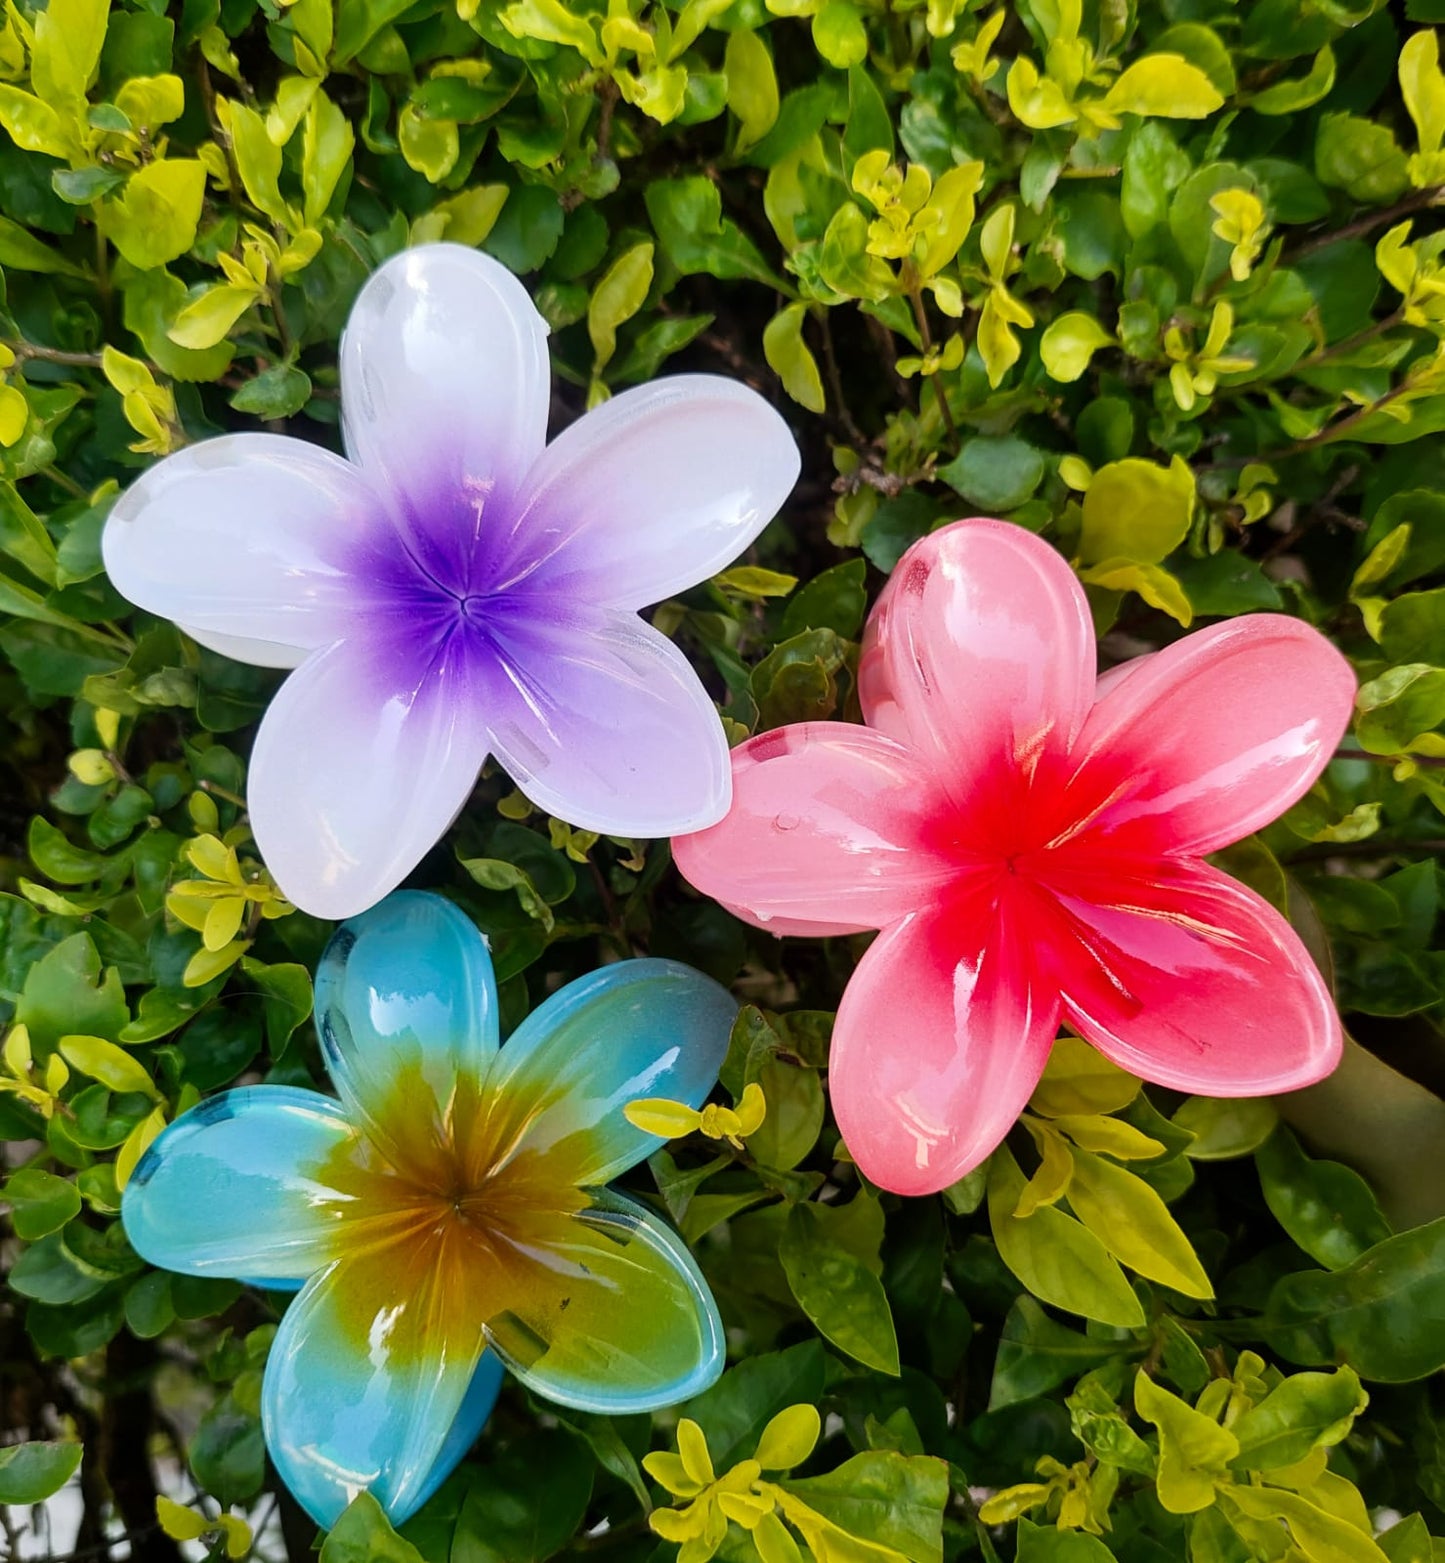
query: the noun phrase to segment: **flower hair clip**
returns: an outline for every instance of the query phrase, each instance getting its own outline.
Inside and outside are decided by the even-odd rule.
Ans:
[[[664,1143],[629,1120],[623,1109],[640,1096],[700,1106],[715,1082],[738,1006],[717,983],[684,965],[657,959],[623,960],[555,992],[499,1050],[496,983],[483,937],[454,905],[433,895],[405,891],[339,929],[322,959],[316,982],[317,1028],[338,1098],[273,1084],[241,1087],[203,1101],[155,1139],[126,1185],[121,1212],[130,1244],[152,1264],[191,1275],[231,1277],[298,1294],[284,1313],[264,1371],[261,1413],[268,1448],[286,1484],[319,1524],[330,1527],[356,1493],[369,1489],[398,1525],[421,1505],[469,1449],[495,1402],[505,1366],[538,1395],[576,1409],[613,1414],[643,1412],[691,1398],[722,1372],[724,1337],[714,1301],[684,1243],[648,1209],[605,1185]]]
[[[1296,1090],[1329,1074],[1340,1056],[1341,1030],[1328,989],[1297,934],[1268,902],[1202,859],[1271,822],[1315,783],[1349,722],[1356,682],[1346,660],[1314,629],[1286,615],[1249,615],[1203,630],[1097,678],[1092,617],[1078,580],[1055,549],[1015,524],[966,519],[933,532],[902,556],[868,623],[858,677],[865,726],[819,721],[763,733],[733,751],[734,801],[724,822],[673,842],[685,878],[753,924],[776,933],[818,936],[881,930],[849,982],[838,1013],[830,1057],[829,1092],[847,1147],[872,1181],[903,1194],[935,1192],[969,1172],[997,1146],[1034,1092],[1062,1021],[1120,1067],[1159,1085],[1222,1097]]]
[[[252,757],[247,797],[257,845],[287,899],[317,916],[348,917],[376,902],[415,867],[463,806],[489,753],[538,806],[578,827],[630,837],[660,837],[713,823],[726,812],[730,784],[726,738],[711,701],[683,654],[636,611],[709,578],[752,542],[788,495],[800,465],[786,424],[755,392],[722,377],[681,375],[619,393],[545,444],[550,392],[545,324],[521,284],[495,259],[453,244],[407,250],[381,266],[359,293],[340,350],[345,460],[302,440],[261,433],[228,435],[184,448],[143,473],[112,509],[102,537],[105,566],[117,589],[142,608],[174,620],[203,645],[245,662],[293,670],[262,719]]]

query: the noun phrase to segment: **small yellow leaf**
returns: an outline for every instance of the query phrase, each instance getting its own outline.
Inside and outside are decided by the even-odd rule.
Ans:
[[[1098,1114],[1082,1115],[1065,1114],[1054,1118],[1054,1126],[1084,1149],[1108,1155],[1124,1160],[1143,1160],[1164,1154],[1165,1145],[1127,1123],[1115,1118]]]
[[[701,1125],[701,1113],[682,1103],[660,1098],[656,1099],[641,1099],[625,1104],[623,1111],[629,1123],[643,1132],[667,1139],[673,1139],[696,1131]]]
[[[123,1191],[144,1153],[167,1125],[162,1109],[157,1107],[131,1131],[118,1152],[115,1165],[115,1178],[117,1189]]]
[[[157,1518],[164,1533],[174,1540],[183,1541],[196,1540],[213,1527],[207,1517],[164,1496],[157,1496],[156,1501]]]
[[[821,1434],[821,1421],[817,1409],[809,1404],[796,1404],[780,1412],[771,1419],[763,1431],[754,1456],[759,1466],[765,1470],[790,1470],[806,1461],[812,1453]]]
[[[1113,1064],[1089,1044],[1077,1038],[1064,1037],[1055,1044],[1043,1076],[1029,1104],[1033,1111],[1051,1118],[1069,1114],[1111,1113],[1125,1107],[1138,1095],[1142,1082]]]
[[[716,1480],[704,1433],[696,1422],[688,1418],[682,1418],[678,1424],[676,1434],[679,1456],[689,1477],[704,1486]]]
[[[70,1035],[60,1038],[59,1051],[68,1063],[80,1072],[118,1093],[141,1093],[156,1099],[159,1094],[149,1072],[133,1057],[119,1046],[102,1038],[86,1035]]]

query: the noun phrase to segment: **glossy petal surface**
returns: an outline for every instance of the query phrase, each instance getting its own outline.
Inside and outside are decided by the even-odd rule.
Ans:
[[[717,1079],[739,1004],[720,985],[695,970],[670,960],[639,959],[619,962],[566,985],[529,1016],[503,1047],[492,1082],[498,1105],[496,1143],[507,1147],[509,1163],[544,1161],[564,1168],[577,1186],[601,1185],[638,1163],[664,1143],[629,1124],[622,1109],[632,1100],[658,1096],[700,1107]]]
[[[1346,660],[1313,628],[1281,615],[1255,615],[1232,620],[1185,637],[1118,678],[1094,709],[1077,748],[1084,785],[1100,770],[1125,789],[1100,817],[1098,828],[1117,836],[1124,850],[1203,854],[1232,843],[1275,819],[1309,790],[1333,753],[1352,716],[1356,680]]]
[[[1202,631],[1095,677],[1092,627],[1082,591],[1061,556],[1018,526],[970,519],[936,530],[902,557],[866,629],[858,686],[869,732],[840,724],[808,724],[765,734],[734,752],[735,806],[722,826],[674,844],[679,864],[693,884],[742,916],[779,934],[808,936],[883,927],[847,987],[834,1031],[829,1082],[840,1128],[861,1169],[884,1188],[915,1195],[943,1187],[979,1163],[1006,1134],[1039,1077],[1061,1014],[1118,1065],[1158,1084],[1220,1096],[1289,1091],[1325,1077],[1339,1058],[1340,1030],[1325,984],[1287,922],[1250,891],[1197,859],[1263,826],[1310,788],[1349,722],[1355,682],[1346,662],[1313,628],[1283,616],[1254,616]]]
[[[326,1261],[349,1202],[319,1176],[319,1170],[333,1155],[347,1155],[357,1138],[340,1105],[316,1093],[279,1086],[244,1086],[207,1099],[166,1129],[147,1150],[124,1191],[122,1212],[131,1246],[152,1264],[187,1274],[245,1278],[265,1284],[308,1275]]]
[[[443,643],[359,645],[344,641],[315,656],[288,678],[265,713],[253,750],[247,795],[257,844],[284,893],[305,911],[336,919],[361,912],[398,884],[444,831],[468,798],[486,754],[486,736],[477,717],[463,640],[458,637]]]
[[[929,770],[912,751],[874,731],[837,723],[810,723],[764,733],[732,751],[734,798],[725,820],[705,831],[676,839],[673,853],[682,875],[752,923],[770,931],[839,934],[882,927],[902,917],[948,883],[958,868],[933,837],[938,802]]]
[[[477,1397],[467,1404],[484,1345],[474,1320],[444,1284],[452,1272],[421,1249],[395,1243],[345,1257],[314,1276],[285,1312],[269,1356],[263,1382],[262,1419],[270,1455],[290,1489],[318,1523],[330,1527],[356,1492],[369,1488],[395,1524],[404,1520],[436,1485],[436,1475],[457,1419],[467,1405],[469,1422],[477,1425]]]
[[[708,1387],[721,1373],[726,1351],[721,1322],[708,1289],[683,1241],[642,1206],[611,1191],[598,1191],[591,1205],[570,1221],[539,1224],[530,1247],[537,1284],[532,1296],[488,1323],[487,1338],[513,1372],[536,1393],[577,1409],[624,1415],[682,1402]]]
[[[572,424],[547,449],[528,476],[524,506],[516,524],[514,573],[548,588],[618,609],[642,608],[710,577],[737,557],[773,517],[794,486],[800,467],[798,451],[783,419],[748,388],[715,376],[679,375],[620,393]]]
[[[721,817],[729,803],[730,777],[726,740],[714,706],[683,654],[665,637],[631,613],[574,610],[552,616],[518,613],[489,625],[497,659],[489,669],[485,707],[491,750],[534,804],[576,825],[604,833],[650,838],[701,828]]]
[[[399,526],[420,563],[435,579],[459,588],[473,576],[477,547],[484,534],[503,531],[521,480],[544,447],[550,382],[545,325],[520,282],[499,262],[477,250],[442,243],[404,251],[379,268],[367,282],[352,309],[341,346],[342,403],[347,451],[394,505]]]
[[[380,1139],[387,1139],[386,1111],[393,1101],[396,1079],[404,1072],[416,1086],[405,1106],[413,1118],[428,1119],[441,1136],[461,1076],[475,1086],[485,1079],[498,1046],[497,995],[491,959],[481,933],[455,905],[435,895],[402,891],[344,925],[331,940],[318,967],[315,982],[316,1027],[333,1081],[352,1115]]]
[[[1153,864],[1136,879],[1118,870],[1104,881],[1085,875],[1059,882],[1059,920],[1049,938],[1067,1016],[1078,1031],[1121,1067],[1163,1086],[1216,1096],[1244,1096],[1293,1090],[1321,1079],[1336,1066],[1342,1046],[1340,1024],[1323,978],[1286,920],[1252,891],[1205,863],[1180,861]]]
[[[268,434],[235,434],[189,446],[146,470],[115,503],[101,538],[106,569],[119,592],[151,612],[179,621],[204,644],[246,661],[287,668],[347,633],[358,617],[358,582],[369,570],[388,569],[398,545],[379,500],[355,467],[316,446]]]
[[[941,529],[916,544],[902,557],[869,620],[859,677],[860,696],[867,723],[912,748],[950,788],[961,807],[981,782],[992,791],[1010,782],[1008,808],[1018,808],[1014,792],[1069,749],[1092,704],[1096,671],[1092,622],[1081,586],[1054,548],[1016,525],[975,519]]]
[[[860,961],[839,1008],[830,1054],[829,1091],[844,1140],[865,1175],[885,1188],[913,1196],[935,1192],[966,1174],[993,1150],[1021,1112],[1043,1071],[1058,1025],[1059,999],[1032,971],[1029,928],[1032,907],[1027,897],[996,901],[997,887],[967,886],[947,909],[913,914],[883,932]]]

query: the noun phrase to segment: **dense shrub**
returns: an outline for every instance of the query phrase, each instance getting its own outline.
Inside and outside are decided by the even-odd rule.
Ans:
[[[879,1197],[842,1158],[825,1091],[830,1016],[864,941],[774,941],[684,887],[663,844],[598,839],[541,816],[496,773],[411,881],[451,895],[491,937],[510,1025],[557,982],[625,952],[676,955],[719,977],[746,1000],[723,1085],[761,1084],[769,1115],[742,1151],[694,1135],[631,1180],[676,1220],[718,1293],[735,1365],[693,1406],[719,1474],[749,1454],[773,1413],[809,1401],[826,1411],[823,1442],[783,1487],[816,1518],[793,1530],[821,1561],[1017,1557],[1027,1563],[1426,1560],[1445,1519],[1445,1458],[1430,1376],[1445,1363],[1444,1057],[1437,910],[1445,796],[1445,660],[1445,88],[1431,31],[1440,0],[1161,0],[686,0],[184,0],[14,0],[0,32],[0,358],[0,631],[4,788],[0,995],[11,1028],[0,1073],[9,1280],[0,1300],[4,1439],[36,1446],[0,1451],[0,1502],[30,1503],[79,1470],[79,1556],[176,1557],[177,1537],[243,1550],[249,1515],[265,1553],[303,1559],[315,1533],[267,1473],[256,1413],[260,1369],[283,1297],[147,1271],[117,1224],[118,1187],[161,1124],[238,1078],[318,1084],[309,974],[329,929],[276,901],[245,828],[245,751],[278,676],[226,661],[124,603],[103,577],[97,539],[108,505],[142,466],[185,441],[261,424],[337,444],[337,337],[364,276],[399,247],[440,237],[485,248],[524,278],[553,328],[556,426],[616,389],[683,366],[735,374],[777,401],[805,451],[803,481],[750,559],[653,615],[706,672],[734,737],[810,717],[856,718],[856,644],[868,604],[908,543],[960,513],[996,513],[1045,536],[1076,564],[1111,660],[1167,643],[1186,625],[1264,609],[1307,618],[1353,658],[1363,685],[1349,746],[1303,803],[1222,862],[1289,914],[1333,979],[1353,1041],[1334,1080],[1277,1104],[1180,1100],[1060,1054],[1010,1152],[936,1199]],[[474,1455],[397,1540],[362,1501],[326,1543],[328,1559],[666,1558],[645,1510],[673,1500],[638,1468],[646,1450],[673,1448],[670,1420],[560,1415],[510,1386]],[[1058,1196],[1078,1155],[1115,1167],[1110,1200]],[[732,1524],[721,1555],[786,1563],[783,1542]],[[1009,1214],[1022,1175],[1045,1202],[1027,1221]],[[1093,1115],[1071,1141],[1048,1127],[1058,1113]]]

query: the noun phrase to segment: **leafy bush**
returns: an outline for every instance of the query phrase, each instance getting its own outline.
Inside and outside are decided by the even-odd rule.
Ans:
[[[557,1414],[510,1385],[476,1452],[398,1539],[363,1498],[325,1542],[328,1561],[577,1557],[702,1559],[720,1527],[715,1475],[743,1491],[720,1546],[731,1563],[1014,1557],[1026,1563],[1426,1560],[1445,1521],[1445,1455],[1430,1378],[1445,1362],[1443,955],[1436,938],[1445,781],[1445,228],[1445,91],[1432,32],[1440,0],[1162,0],[1019,0],[992,8],[932,0],[184,0],[16,0],[1,32],[0,604],[6,788],[0,1125],[8,1165],[1,1503],[30,1504],[80,1472],[80,1556],[100,1557],[123,1530],[135,1559],[174,1559],[180,1540],[222,1551],[305,1557],[314,1532],[267,1473],[257,1418],[259,1375],[283,1298],[146,1270],[118,1226],[118,1192],[147,1142],[202,1095],[242,1078],[318,1084],[309,974],[329,930],[281,901],[250,846],[244,804],[247,736],[277,683],[128,608],[103,577],[97,539],[108,505],[141,466],[182,442],[258,422],[336,443],[338,336],[360,282],[389,253],[437,237],[484,247],[525,278],[552,327],[560,423],[618,388],[685,365],[738,375],[778,400],[806,452],[803,482],[751,558],[653,616],[707,670],[732,735],[855,711],[856,645],[869,601],[908,543],[961,512],[996,513],[1045,536],[1077,565],[1111,659],[1159,646],[1192,622],[1260,610],[1296,613],[1336,638],[1363,680],[1354,735],[1309,797],[1222,861],[1287,913],[1331,974],[1354,1041],[1331,1082],[1277,1103],[1178,1100],[1063,1044],[1029,1114],[988,1166],[935,1199],[879,1197],[842,1158],[824,1090],[831,1014],[863,941],[774,941],[684,887],[663,844],[600,839],[540,816],[494,773],[413,882],[446,891],[491,937],[509,1025],[560,980],[637,950],[690,960],[747,998],[723,1077],[727,1103],[760,1086],[767,1116],[740,1147],[693,1132],[636,1181],[677,1222],[718,1294],[735,1365],[679,1422]]]

